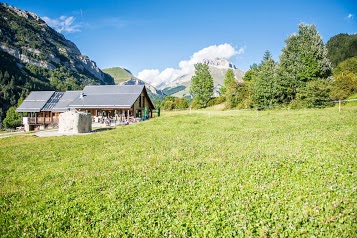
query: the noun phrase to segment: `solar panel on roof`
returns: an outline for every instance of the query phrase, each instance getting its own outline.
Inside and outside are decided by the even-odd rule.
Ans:
[[[41,110],[42,111],[51,111],[52,108],[58,103],[60,99],[63,95],[65,93],[61,92],[55,92],[43,107]]]

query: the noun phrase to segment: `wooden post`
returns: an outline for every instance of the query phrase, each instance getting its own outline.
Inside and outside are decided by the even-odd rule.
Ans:
[[[341,112],[341,100],[339,100],[339,112]]]

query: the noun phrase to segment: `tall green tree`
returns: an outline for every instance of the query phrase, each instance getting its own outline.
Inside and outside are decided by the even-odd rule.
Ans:
[[[220,91],[221,95],[226,96],[226,91],[227,89],[230,85],[231,84],[235,83],[236,81],[234,73],[232,69],[228,69],[225,75],[225,79],[224,80],[223,85],[220,89]]]
[[[253,81],[255,79],[258,69],[258,65],[256,64],[252,64],[254,65],[251,65],[249,70],[244,74],[243,79],[245,82],[249,81]]]
[[[277,63],[273,60],[270,52],[266,51],[263,57],[263,59],[259,66],[258,66],[255,78],[253,82],[253,98],[256,106],[271,106],[279,103],[279,92],[280,94],[279,88],[277,84]]]
[[[200,63],[196,64],[195,65],[195,74],[191,79],[191,84],[190,93],[192,94],[194,103],[199,107],[206,107],[207,103],[210,99],[212,97],[214,88],[213,79],[209,71],[209,69],[208,65]]]
[[[279,74],[280,84],[282,92],[282,101],[288,103],[296,98],[297,89],[305,87],[307,82],[319,79],[327,79],[331,74],[331,64],[327,57],[327,49],[323,43],[322,39],[315,26],[303,23],[299,25],[298,34],[293,34],[285,40],[286,45],[283,49],[280,57]]]

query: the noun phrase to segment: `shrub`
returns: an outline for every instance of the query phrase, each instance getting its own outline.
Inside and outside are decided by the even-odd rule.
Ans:
[[[225,102],[225,98],[224,96],[220,96],[218,97],[212,98],[208,101],[207,106],[209,107],[220,104],[224,102]]]
[[[298,88],[297,92],[296,99],[291,102],[290,105],[291,108],[321,108],[329,106],[333,105],[332,104],[329,97],[330,91],[330,82],[324,79],[318,79],[306,83],[305,87]]]
[[[20,113],[15,112],[16,108],[17,107],[10,107],[6,114],[6,117],[3,122],[3,126],[6,128],[16,128],[16,127],[21,125],[22,123],[22,117]]]
[[[165,110],[172,110],[176,107],[175,106],[174,102],[170,101],[166,101],[165,103],[164,101],[163,108]]]
[[[174,102],[176,110],[177,109],[183,109],[188,108],[189,104],[189,101],[185,98],[176,98]]]
[[[335,81],[332,84],[332,86],[330,94],[331,99],[336,100],[341,100],[345,99],[351,95],[356,94],[357,92],[357,74],[350,73],[344,74],[345,73],[340,73],[335,77]]]

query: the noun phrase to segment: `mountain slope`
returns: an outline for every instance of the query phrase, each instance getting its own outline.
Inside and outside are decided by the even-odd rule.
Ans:
[[[15,105],[20,96],[25,97],[30,91],[37,90],[54,90],[63,91],[67,90],[80,89],[89,84],[114,84],[114,79],[110,76],[99,69],[94,61],[83,55],[73,42],[69,41],[61,34],[57,32],[50,27],[39,17],[33,13],[21,10],[15,7],[0,3],[0,54],[1,58],[0,73],[0,100],[1,104],[0,113],[0,117],[4,118],[6,110],[11,106]]]
[[[118,67],[111,67],[113,68],[108,68],[102,69],[102,71],[112,76],[114,79],[115,84],[119,84],[132,78],[133,77],[132,73],[128,70],[124,68]]]

